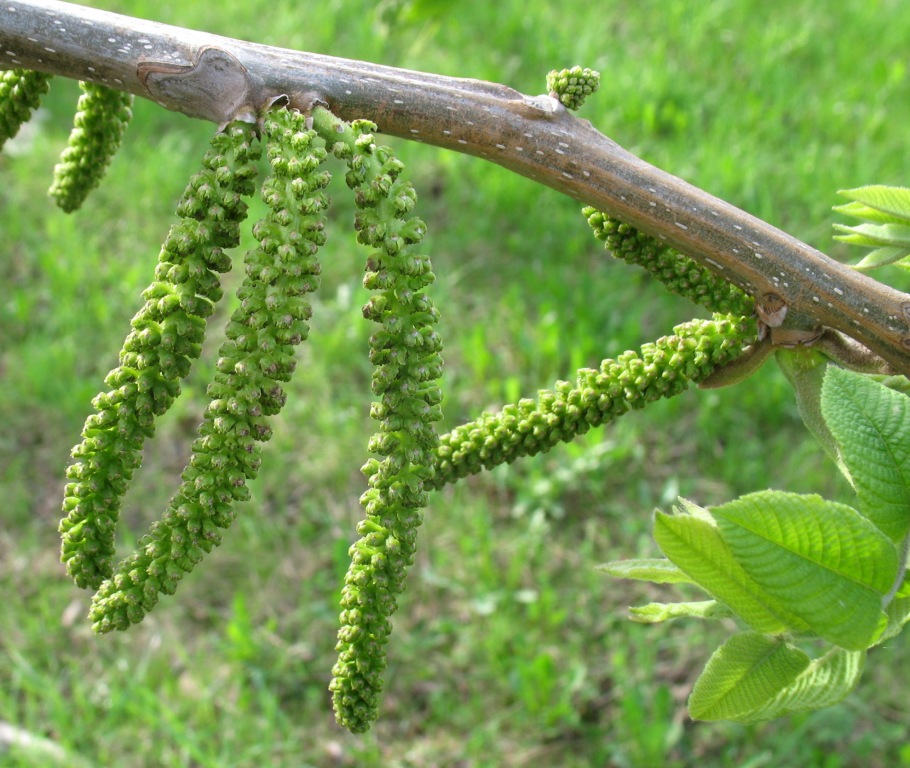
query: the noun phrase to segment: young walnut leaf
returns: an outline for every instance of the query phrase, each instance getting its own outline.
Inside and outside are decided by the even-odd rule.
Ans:
[[[718,720],[749,721],[751,713],[762,707],[795,682],[811,663],[810,658],[803,652],[780,639],[754,632],[745,632],[732,637],[715,651],[693,688],[688,704],[690,716],[697,720]]]
[[[831,363],[830,359],[815,347],[800,345],[792,348],[779,348],[775,353],[775,358],[781,370],[794,389],[799,413],[804,423],[829,457],[839,465],[849,480],[849,473],[840,461],[837,444],[822,414],[821,407],[821,390],[826,370]]]
[[[690,716],[699,720],[726,720],[744,723],[757,722],[831,706],[842,701],[857,684],[864,668],[866,653],[835,648],[806,664],[808,658],[803,652],[780,640],[755,633],[745,633],[733,637],[714,653],[702,674],[696,682],[689,700]]]
[[[827,424],[839,445],[841,457],[852,477],[862,513],[894,542],[901,540],[910,531],[910,442],[907,438],[910,430],[910,398],[862,375],[832,366],[825,376],[821,394],[821,410]]]
[[[724,603],[748,625],[758,632],[774,634],[792,630],[806,630],[806,625],[769,597],[741,566],[722,537],[715,523],[711,520],[708,512],[682,499],[681,508],[673,515],[657,512],[655,520],[654,537],[664,554],[696,583],[711,595]]]
[[[677,618],[693,618],[710,619],[729,618],[734,615],[728,607],[713,600],[702,601],[671,603],[652,603],[642,606],[629,608],[629,620],[641,623],[657,623]]]
[[[906,219],[869,206],[856,200],[849,203],[833,207],[832,210],[840,214],[872,223],[904,223]]]
[[[662,558],[645,558],[609,562],[595,567],[595,569],[615,578],[650,581],[654,583],[694,583],[692,579],[688,576],[668,559]]]
[[[889,216],[896,220],[906,222],[910,221],[910,188],[881,185],[870,185],[847,190],[840,190],[839,194],[848,199],[882,215]],[[841,212],[855,214],[855,207],[850,210],[850,204],[834,209]],[[881,218],[874,218],[876,214],[868,213],[860,217],[881,222]]]
[[[876,185],[849,190],[843,190],[838,193],[852,200],[849,204],[833,207],[836,212],[862,220],[867,223],[851,226],[835,224],[835,230],[842,234],[835,235],[835,239],[850,244],[874,249],[855,265],[855,269],[864,270],[892,264],[906,267],[904,260],[910,253],[910,189]]]
[[[836,224],[835,227],[838,231],[851,233],[852,234],[837,236],[837,240],[848,243],[865,246],[885,246],[906,247],[910,246],[910,225],[895,223],[875,224],[863,224],[850,227],[843,225]]]
[[[767,720],[801,712],[811,711],[835,705],[844,699],[858,683],[864,669],[866,656],[866,651],[849,651],[839,648],[833,648],[823,656],[813,660],[794,680],[764,705],[735,719],[741,722],[753,722]]]
[[[690,577],[668,559],[664,558],[645,558],[609,562],[595,567],[595,569],[615,578],[649,581],[653,583],[696,583]],[[650,603],[646,605],[630,607],[629,612],[630,620],[641,623],[656,623],[676,618],[726,618],[734,615],[728,607],[714,600],[707,601],[666,603]]]
[[[890,540],[853,508],[815,496],[773,491],[766,491],[747,495],[711,510],[720,533],[738,564],[770,599],[801,620],[818,636],[849,650],[864,650],[873,642],[883,627],[882,599],[894,583],[898,570],[897,549]]]
[[[910,619],[910,583],[905,570],[901,583],[893,588],[894,592],[890,600],[886,600],[885,612],[888,618],[888,625],[876,644],[881,644],[899,634]]]

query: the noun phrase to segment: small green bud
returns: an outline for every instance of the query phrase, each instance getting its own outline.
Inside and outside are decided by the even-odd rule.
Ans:
[[[592,69],[575,66],[569,69],[550,71],[547,76],[547,91],[569,109],[574,111],[581,107],[586,97],[596,91],[600,84],[600,73]]]

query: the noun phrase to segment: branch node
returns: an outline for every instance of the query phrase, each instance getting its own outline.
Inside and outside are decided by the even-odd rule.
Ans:
[[[256,96],[247,70],[235,56],[223,49],[212,46],[203,46],[191,65],[179,65],[168,62],[141,61],[137,67],[137,76],[153,100],[165,107],[195,117],[212,121],[223,126],[237,120],[251,123],[256,122]]]

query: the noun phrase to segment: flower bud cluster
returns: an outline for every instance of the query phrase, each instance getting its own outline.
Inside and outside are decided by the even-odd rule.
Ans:
[[[555,96],[564,105],[571,110],[576,110],[580,108],[587,96],[593,94],[598,88],[600,84],[600,73],[592,69],[575,66],[574,67],[558,71],[554,70],[549,72],[546,79],[548,93]]]
[[[259,245],[245,256],[246,277],[238,290],[239,305],[226,326],[227,339],[220,349],[216,375],[208,390],[210,400],[181,483],[162,519],[141,539],[136,552],[121,563],[111,579],[103,583],[95,597],[90,615],[95,631],[104,632],[137,623],[156,604],[160,593],[172,594],[183,577],[222,539],[220,530],[229,527],[235,516],[232,503],[250,498],[246,483],[257,475],[260,464],[258,444],[272,437],[267,417],[277,414],[287,399],[280,382],[289,381],[296,366],[295,347],[308,336],[311,307],[305,296],[318,287],[320,267],[314,255],[325,240],[324,229],[329,173],[319,169],[327,154],[299,113],[279,108],[266,117],[264,124],[271,174],[262,186],[262,197],[270,211],[253,229]]]
[[[379,422],[379,432],[370,439],[369,449],[381,458],[372,458],[362,467],[370,486],[360,499],[367,516],[356,528],[361,537],[350,549],[351,562],[343,589],[336,661],[331,686],[337,721],[353,732],[365,732],[377,715],[386,663],[385,648],[392,629],[390,619],[397,606],[397,597],[404,589],[407,569],[414,563],[417,533],[428,498],[424,485],[431,480],[433,458],[438,440],[432,424],[441,418],[441,391],[437,383],[442,368],[441,341],[436,329],[438,312],[424,291],[435,279],[429,258],[413,252],[425,233],[425,223],[410,214],[417,199],[411,184],[399,177],[403,167],[390,148],[375,144],[372,124],[361,120],[348,127],[324,113],[316,115],[316,126],[327,126],[322,135],[334,142],[333,150],[348,162],[347,184],[354,190],[357,212],[355,222],[359,242],[375,250],[368,258],[364,286],[375,292],[363,311],[364,317],[381,326],[370,338],[370,359],[374,366],[371,389],[379,399],[372,405],[371,416]]]
[[[68,140],[68,144],[54,170],[54,179],[49,192],[61,209],[67,212],[72,212],[80,207],[90,191],[99,184],[111,160],[119,148],[127,125],[132,116],[133,95],[89,82],[79,82],[83,93],[78,102],[73,129]]]
[[[597,238],[605,242],[606,247],[614,257],[643,267],[666,286],[669,290],[702,306],[712,312],[745,316],[752,316],[754,309],[754,300],[737,287],[715,275],[710,271],[654,238],[592,207],[585,207],[582,211]]]
[[[192,361],[200,355],[207,319],[221,295],[218,273],[230,270],[230,260],[223,250],[239,244],[239,226],[248,208],[242,197],[253,192],[259,146],[252,143],[253,127],[236,123],[215,137],[203,161],[203,169],[192,177],[177,208],[181,220],[172,227],[160,252],[155,281],[142,295],[146,302],[130,323],[132,327],[120,355],[120,364],[104,380],[109,389],[92,400],[96,412],[87,418],[82,435],[83,441],[72,450],[75,461],[68,469],[60,532],[63,538],[62,558],[77,586],[96,588],[111,575],[115,530],[122,498],[135,470],[140,464],[144,440],[155,433],[154,419],[166,411],[180,392],[179,380],[188,374]]]
[[[672,397],[705,378],[716,368],[739,356],[754,339],[756,330],[754,322],[740,317],[715,315],[713,320],[694,320],[676,327],[673,334],[644,345],[639,351],[627,351],[615,359],[603,361],[599,369],[579,369],[575,384],[559,382],[554,390],[541,390],[536,401],[526,398],[495,413],[488,413],[441,436],[436,455],[435,474],[426,486],[436,489],[465,477],[521,457],[547,451],[560,442],[566,442],[594,427],[610,422],[630,410],[639,409],[658,399]]]
[[[32,113],[39,105],[41,97],[48,92],[51,75],[40,72],[22,69],[13,69],[0,73],[0,148],[17,133],[22,124],[28,121]]]

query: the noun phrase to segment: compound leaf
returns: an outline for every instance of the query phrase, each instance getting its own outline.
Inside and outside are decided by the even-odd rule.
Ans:
[[[875,249],[867,254],[857,263],[852,268],[859,270],[869,270],[883,266],[897,263],[906,258],[910,253],[910,247],[904,246],[885,246]]]
[[[775,358],[781,370],[794,389],[799,413],[804,423],[825,451],[835,462],[839,461],[837,443],[821,412],[821,392],[826,370],[831,360],[822,352],[814,348],[799,345],[793,348],[780,348],[775,353]]]
[[[740,722],[751,722],[776,718],[795,713],[820,709],[834,705],[843,700],[858,683],[864,668],[866,656],[866,651],[848,651],[841,648],[834,648],[820,658],[814,659],[796,679],[765,706],[754,711],[746,718],[741,718]]]
[[[688,705],[693,718],[707,720],[724,719],[742,723],[757,722],[832,706],[843,700],[858,683],[864,668],[866,652],[834,648],[823,656],[810,662],[803,652],[773,638],[748,638],[740,635],[733,638],[714,654],[694,688]],[[782,683],[775,694],[772,688]],[[794,669],[798,672],[787,682]],[[767,697],[763,703],[759,703],[763,695]]]
[[[841,214],[873,223],[901,223],[906,221],[906,217],[901,217],[890,214],[866,205],[858,201],[853,201],[849,203],[833,207],[834,211]]]

